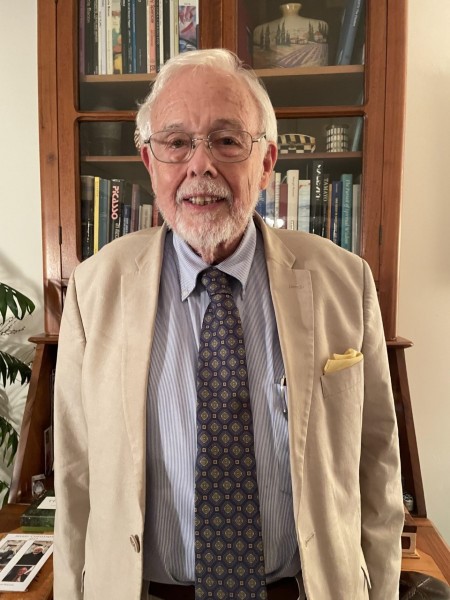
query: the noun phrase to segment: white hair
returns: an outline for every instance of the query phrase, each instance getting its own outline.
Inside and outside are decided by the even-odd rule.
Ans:
[[[259,80],[254,71],[249,68],[244,67],[243,62],[231,51],[224,49],[206,49],[182,53],[170,59],[163,65],[154,82],[150,92],[140,107],[136,117],[137,130],[135,138],[138,146],[142,145],[151,135],[151,115],[154,104],[166,85],[181,69],[190,67],[196,69],[206,66],[235,76],[241,79],[247,86],[256,103],[258,109],[260,131],[266,133],[266,140],[277,143],[277,122],[273,106],[263,83]]]

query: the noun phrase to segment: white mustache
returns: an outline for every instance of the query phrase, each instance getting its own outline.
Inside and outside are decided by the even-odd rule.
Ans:
[[[232,193],[229,187],[225,184],[214,181],[210,179],[204,179],[206,180],[195,181],[185,184],[179,187],[176,194],[176,201],[179,205],[185,198],[199,196],[206,196],[223,198],[228,201],[232,201]]]

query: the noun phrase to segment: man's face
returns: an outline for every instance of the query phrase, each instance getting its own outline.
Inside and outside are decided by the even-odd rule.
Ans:
[[[231,254],[236,248],[248,223],[255,206],[259,190],[266,187],[276,158],[276,145],[270,144],[266,152],[262,152],[261,143],[256,143],[248,159],[237,163],[223,163],[213,158],[205,143],[201,141],[187,163],[168,164],[157,161],[148,146],[144,146],[141,152],[143,160],[149,171],[159,207],[168,225],[208,262],[216,262]],[[232,76],[205,67],[195,72],[190,67],[184,69],[168,84],[154,105],[151,126],[153,132],[173,129],[186,132],[193,137],[205,137],[212,131],[223,129],[241,129],[247,131],[255,138],[265,132],[259,130],[256,104],[244,83]]]

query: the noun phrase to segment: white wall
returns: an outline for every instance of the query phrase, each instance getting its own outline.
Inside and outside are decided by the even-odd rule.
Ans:
[[[3,25],[0,40],[0,139],[0,281],[18,289],[35,302],[36,311],[13,328],[23,330],[12,336],[0,335],[0,345],[3,350],[11,353],[26,362],[32,359],[34,346],[28,342],[28,336],[42,332],[44,328],[43,313],[43,301],[40,194],[38,127],[36,26],[37,20],[37,2],[33,0],[23,0],[16,2],[0,1],[0,21]],[[0,413],[19,430],[26,398],[27,388],[16,383],[6,388],[8,403],[5,399],[5,390],[0,389]],[[0,479],[8,481],[12,471],[0,459]]]
[[[399,334],[412,339],[416,345],[406,352],[410,384],[429,517],[433,519],[450,543],[450,367],[450,202],[448,180],[450,170],[448,166],[450,131],[450,47],[448,35],[450,4],[447,0],[411,0],[409,4],[409,32],[406,134],[399,304]],[[42,284],[37,99],[36,37],[36,0],[0,1],[0,20],[2,24],[0,74],[1,89],[0,100],[0,281],[10,274],[15,283],[42,305]],[[33,332],[42,331],[42,314],[40,310]]]
[[[415,346],[406,352],[410,388],[425,491],[428,515],[435,523],[446,540],[450,543],[450,204],[449,180],[450,172],[450,44],[448,27],[450,22],[450,2],[446,0],[409,1],[409,31],[406,124],[399,301],[399,334],[413,341]]]

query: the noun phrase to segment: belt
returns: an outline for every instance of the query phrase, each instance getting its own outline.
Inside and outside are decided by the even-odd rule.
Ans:
[[[162,600],[195,600],[195,587],[192,585],[186,586],[170,584],[165,584],[150,582],[148,592],[150,595]],[[299,596],[299,589],[295,577],[284,578],[269,584],[267,584],[268,600],[298,600]]]

